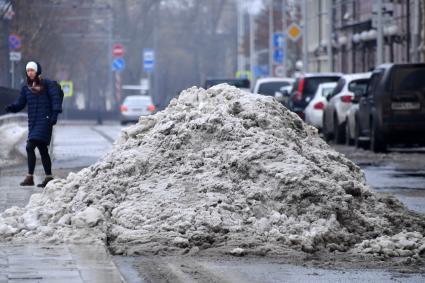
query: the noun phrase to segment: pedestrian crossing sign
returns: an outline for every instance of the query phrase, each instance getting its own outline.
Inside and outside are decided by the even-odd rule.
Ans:
[[[60,84],[64,93],[64,97],[72,97],[73,95],[73,81],[66,81],[62,80],[61,82],[60,80]]]

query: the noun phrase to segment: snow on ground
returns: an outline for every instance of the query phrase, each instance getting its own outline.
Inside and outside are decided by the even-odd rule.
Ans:
[[[220,85],[207,90],[193,87],[181,93],[180,97],[173,100],[167,109],[152,116],[141,117],[138,124],[124,129],[111,152],[95,164],[77,173],[50,183],[41,194],[34,194],[26,208],[11,208],[0,215],[0,236],[5,240],[24,241],[78,242],[103,241],[115,254],[176,253],[215,250],[236,255],[243,255],[260,251],[264,254],[278,254],[288,248],[309,253],[317,251],[332,251],[370,253],[370,247],[377,244],[387,248],[401,249],[395,245],[379,244],[390,241],[388,237],[404,237],[403,233],[414,232],[415,244],[408,247],[416,256],[423,256],[424,237],[416,236],[424,234],[425,216],[409,211],[393,197],[378,197],[366,186],[362,170],[349,160],[329,147],[318,135],[316,130],[306,124],[271,97],[249,94],[227,85]]]
[[[27,133],[27,128],[18,123],[8,123],[0,126],[0,167],[5,166],[14,162],[16,157],[12,155],[15,145],[24,138]]]

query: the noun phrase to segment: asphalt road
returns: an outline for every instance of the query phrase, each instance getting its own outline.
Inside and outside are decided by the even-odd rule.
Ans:
[[[358,149],[351,147],[338,145],[333,147],[338,151],[344,154],[362,168],[365,174],[366,179],[369,185],[378,193],[388,193],[394,195],[410,209],[418,212],[425,213],[425,148],[393,148],[387,153],[376,154],[369,151]]]

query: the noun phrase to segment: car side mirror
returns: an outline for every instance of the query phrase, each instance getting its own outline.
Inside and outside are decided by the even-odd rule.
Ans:
[[[326,95],[326,100],[329,102],[332,97],[332,95],[328,95],[327,97]]]

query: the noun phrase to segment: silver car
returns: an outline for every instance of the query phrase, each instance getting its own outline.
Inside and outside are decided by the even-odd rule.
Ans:
[[[130,122],[137,122],[140,116],[144,116],[149,115],[154,113],[156,109],[150,96],[142,95],[132,95],[126,97],[120,107],[120,119],[122,126]]]

